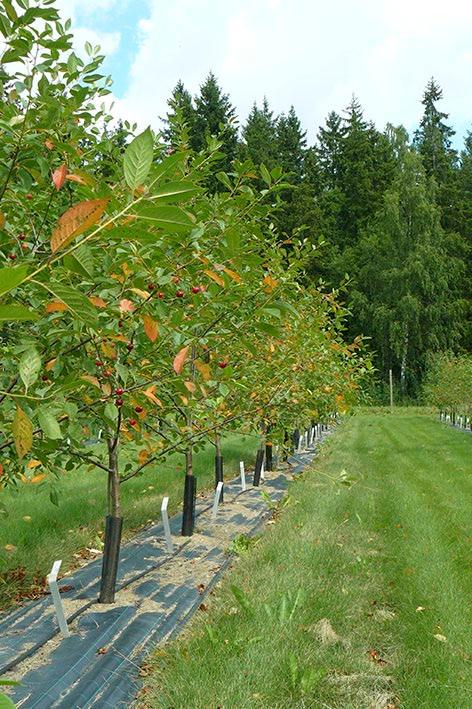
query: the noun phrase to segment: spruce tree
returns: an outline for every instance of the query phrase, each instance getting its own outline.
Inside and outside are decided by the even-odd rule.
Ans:
[[[216,137],[222,144],[221,150],[224,155],[217,168],[228,172],[231,168],[231,164],[237,155],[238,145],[238,133],[236,112],[230,101],[229,96],[222,91],[214,74],[211,71],[207,78],[200,88],[200,93],[195,99],[195,118],[192,141],[192,147],[197,151],[203,150],[209,137]]]
[[[457,161],[457,153],[452,147],[452,139],[455,132],[446,122],[449,116],[437,108],[437,103],[443,99],[443,93],[439,86],[432,77],[426,87],[422,101],[424,111],[419,127],[414,136],[414,144],[420,153],[427,176],[434,178],[438,186],[437,201],[442,211],[442,225],[449,230],[457,229],[457,223],[455,211],[456,193],[456,178],[455,169]]]
[[[182,81],[179,79],[167,103],[170,109],[163,120],[165,124],[163,135],[164,140],[173,148],[182,144],[186,144],[193,148],[193,138],[195,119],[195,110],[193,104],[191,95],[186,89]]]
[[[254,103],[245,125],[242,130],[242,134],[243,142],[241,148],[241,154],[243,159],[250,159],[257,165],[264,164],[269,170],[276,166],[278,162],[276,121],[265,97],[261,109]]]
[[[277,148],[277,160],[287,177],[287,179],[295,188],[284,190],[280,195],[282,203],[279,209],[277,219],[278,227],[281,232],[289,235],[300,225],[296,205],[297,197],[296,193],[302,181],[304,173],[304,161],[306,150],[306,132],[302,128],[293,106],[292,105],[287,115],[283,114],[278,118],[276,126]]]

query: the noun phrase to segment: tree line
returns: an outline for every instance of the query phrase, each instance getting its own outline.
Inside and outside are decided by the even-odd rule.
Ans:
[[[422,98],[423,113],[419,126],[411,137],[403,127],[389,124],[382,132],[366,117],[358,100],[354,97],[342,113],[330,112],[313,145],[307,143],[306,133],[292,105],[287,113],[276,116],[265,97],[260,107],[255,102],[244,125],[239,126],[235,108],[211,72],[194,98],[179,80],[169,100],[162,134],[172,149],[183,143],[198,153],[217,136],[221,152],[208,186],[214,193],[220,189],[217,171],[231,172],[233,160],[283,169],[290,185],[278,195],[275,220],[281,242],[286,243],[296,235],[314,246],[306,278],[343,290],[350,313],[347,333],[352,337],[362,334],[369,336],[380,381],[386,381],[391,368],[404,396],[417,395],[431,352],[470,350],[472,342],[470,319],[471,290],[470,280],[472,221],[472,131],[467,132],[462,152],[452,146],[454,131],[441,107],[442,91],[434,79],[429,80]]]

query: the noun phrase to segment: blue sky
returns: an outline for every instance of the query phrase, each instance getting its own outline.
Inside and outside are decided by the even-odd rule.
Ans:
[[[243,122],[254,100],[261,102],[265,94],[276,114],[286,110],[293,104],[312,141],[330,109],[342,112],[354,92],[363,106],[366,114],[382,130],[386,122],[401,123],[411,132],[421,117],[420,99],[427,80],[433,74],[444,89],[442,109],[450,114],[450,121],[458,132],[457,145],[467,128],[472,128],[472,3],[464,0],[384,0],[338,0],[334,3],[316,0],[142,0],[58,0],[64,15],[72,17],[78,50],[88,38],[93,44],[100,43],[107,56],[105,68],[114,78],[114,114],[144,126],[160,127],[159,117],[166,113],[166,101],[179,77],[193,94],[206,76],[212,69],[236,106]]]

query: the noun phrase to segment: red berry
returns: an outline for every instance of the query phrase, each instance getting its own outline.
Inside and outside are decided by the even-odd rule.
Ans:
[[[46,375],[42,375],[41,379],[44,383],[45,382],[49,381],[49,377]]]
[[[96,359],[95,364],[97,367],[101,367],[103,366],[103,362],[99,360],[97,360]]]
[[[26,238],[26,237],[24,233],[20,233],[18,234],[18,238],[20,241],[24,241]]]
[[[124,392],[124,389],[120,387],[118,388],[116,388],[115,393],[117,396],[121,396]]]
[[[176,284],[180,282],[180,280],[181,280],[179,276],[172,276],[172,279],[171,279],[173,283],[177,283]]]
[[[31,200],[33,197],[34,196],[30,193],[27,193],[26,195],[26,199]]]
[[[206,291],[206,287],[204,285],[200,285],[200,287],[199,287],[201,292],[205,292]]]
[[[154,283],[149,283],[148,286],[147,285],[149,291],[151,291],[155,290],[156,286]]]
[[[176,292],[176,297],[181,298],[185,295],[184,291],[180,290],[179,290],[177,291]]]
[[[118,322],[118,327],[121,328],[123,327],[123,322],[124,321],[120,320]]]
[[[112,374],[113,373],[109,370],[104,370],[103,372],[103,376],[107,378],[109,378]]]
[[[131,426],[135,426],[137,424],[137,420],[135,419],[131,419],[130,418],[129,423]]]
[[[200,292],[200,287],[198,286],[192,286],[191,291],[192,289],[192,293],[196,294]]]
[[[123,400],[124,399],[118,398],[115,401],[115,405],[118,407],[122,407],[124,403]]]
[[[16,254],[12,253],[11,252],[8,256],[9,259],[12,260],[16,260],[17,257]]]
[[[29,248],[28,244],[24,243],[22,243],[21,246],[22,250],[29,250]]]
[[[134,347],[133,343],[129,342],[130,343],[127,343],[126,347],[129,352],[131,352],[134,348]]]
[[[164,297],[164,293],[160,291],[160,292],[157,293],[157,297],[160,299],[163,299]]]
[[[219,363],[218,361],[218,366],[223,369],[227,367],[228,363],[227,361],[220,361]]]
[[[134,409],[137,414],[142,413],[144,409],[143,408],[142,406],[138,405],[134,407]]]

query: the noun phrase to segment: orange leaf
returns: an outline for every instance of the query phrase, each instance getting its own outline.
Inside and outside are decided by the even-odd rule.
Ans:
[[[122,299],[120,302],[119,308],[121,313],[128,312],[132,312],[135,310],[135,306],[131,300],[127,299]]]
[[[60,190],[64,183],[65,182],[68,171],[67,165],[64,163],[58,168],[53,172],[52,179],[53,183],[56,188],[56,190]]]
[[[27,463],[26,468],[29,469],[33,469],[41,465],[41,462],[38,460],[32,459]]]
[[[141,449],[143,450],[139,451],[138,458],[139,463],[141,464],[145,463],[149,456],[149,452],[145,449]]]
[[[92,304],[98,308],[105,308],[107,307],[107,303],[101,298],[96,296],[91,296],[90,295],[89,300]]]
[[[271,275],[268,275],[263,278],[264,288],[265,292],[269,293],[273,291],[276,286],[278,285],[278,281],[270,276]]]
[[[158,325],[156,321],[152,319],[149,315],[144,315],[143,318],[145,334],[151,342],[155,342],[158,336]]]
[[[189,402],[187,397],[186,397],[183,395],[179,395],[181,400],[185,406],[187,406]]]
[[[187,347],[182,348],[175,357],[173,363],[173,367],[176,374],[181,374],[183,367],[188,355],[189,349],[188,345]]]
[[[185,381],[184,384],[188,391],[192,393],[194,393],[196,389],[196,386],[194,382],[190,381]]]
[[[32,477],[29,482],[33,484],[36,484],[42,481],[46,476],[45,472]]]
[[[46,312],[50,313],[55,312],[62,312],[68,310],[68,306],[64,303],[61,301],[52,301],[46,305]]]
[[[54,365],[57,360],[57,358],[55,358],[53,359],[48,361],[45,366],[45,370],[47,371],[51,371],[51,370],[54,366]]]
[[[65,212],[59,219],[58,224],[51,236],[51,249],[53,253],[68,245],[76,236],[82,233],[87,229],[97,223],[107,207],[108,199],[97,199],[93,200],[86,200],[75,205]]]
[[[92,185],[93,183],[93,179],[87,175],[83,174],[69,174],[66,176],[66,180],[69,180],[77,183],[83,185]]]
[[[224,270],[225,273],[236,282],[242,282],[242,279],[240,275],[234,271],[230,269],[225,267]]]
[[[197,369],[203,377],[204,381],[208,381],[211,377],[211,374],[209,365],[198,360],[194,362]]]
[[[143,394],[152,401],[156,404],[162,407],[163,406],[161,401],[154,394],[156,387],[155,385],[152,385],[142,392],[144,393]]]
[[[222,277],[217,274],[216,272],[206,269],[205,268],[204,272],[207,276],[223,287],[225,286],[225,283]]]

